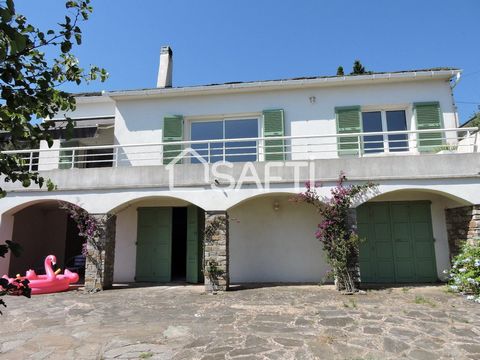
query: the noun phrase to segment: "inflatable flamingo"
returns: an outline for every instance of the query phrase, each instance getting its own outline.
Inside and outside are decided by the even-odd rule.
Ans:
[[[31,294],[43,294],[64,291],[69,288],[69,284],[77,282],[79,278],[78,274],[65,269],[64,274],[56,274],[51,267],[56,263],[56,258],[54,255],[50,255],[45,258],[44,264],[46,275],[37,275],[34,270],[28,270],[25,277],[16,277],[21,280],[28,279],[31,290]],[[10,283],[16,279],[13,278],[9,278],[5,275],[2,277],[8,279]]]

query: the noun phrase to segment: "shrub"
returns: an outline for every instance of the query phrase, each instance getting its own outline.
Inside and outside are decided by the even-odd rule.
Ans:
[[[471,243],[465,242],[461,249],[461,251],[452,261],[452,268],[448,271],[444,271],[448,274],[449,282],[449,290],[463,294],[467,296],[467,299],[480,303],[480,239],[477,239],[473,244]]]
[[[356,185],[344,185],[347,180],[342,171],[336,185],[330,191],[331,197],[321,197],[317,190],[320,185],[319,183],[306,182],[306,191],[295,196],[292,200],[296,202],[304,202],[315,206],[322,220],[318,225],[315,237],[322,242],[325,253],[327,257],[327,261],[331,266],[336,285],[338,290],[344,290],[348,293],[357,291],[358,273],[358,251],[360,240],[348,220],[350,210],[354,203],[366,195],[371,190],[377,186],[372,183],[368,183]]]

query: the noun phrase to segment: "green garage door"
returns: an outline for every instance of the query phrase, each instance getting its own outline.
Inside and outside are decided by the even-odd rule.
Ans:
[[[136,267],[136,281],[169,282],[171,278],[172,225],[172,207],[148,207],[146,208],[138,208],[137,244]]]
[[[411,202],[376,202],[364,204],[357,209],[357,219],[359,236],[366,240],[360,244],[360,270],[362,282],[390,283],[433,282],[437,280],[434,244],[431,220],[430,201],[413,201]]]

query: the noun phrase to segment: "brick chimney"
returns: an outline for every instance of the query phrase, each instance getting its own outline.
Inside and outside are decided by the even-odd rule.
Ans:
[[[163,46],[161,47],[159,68],[157,82],[157,88],[165,88],[172,87],[172,79],[173,57],[173,52],[170,46]]]

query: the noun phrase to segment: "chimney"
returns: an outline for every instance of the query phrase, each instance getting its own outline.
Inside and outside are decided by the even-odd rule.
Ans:
[[[159,68],[157,82],[157,88],[165,88],[172,87],[172,74],[173,60],[172,56],[173,54],[172,49],[168,46],[163,46],[161,47]]]

